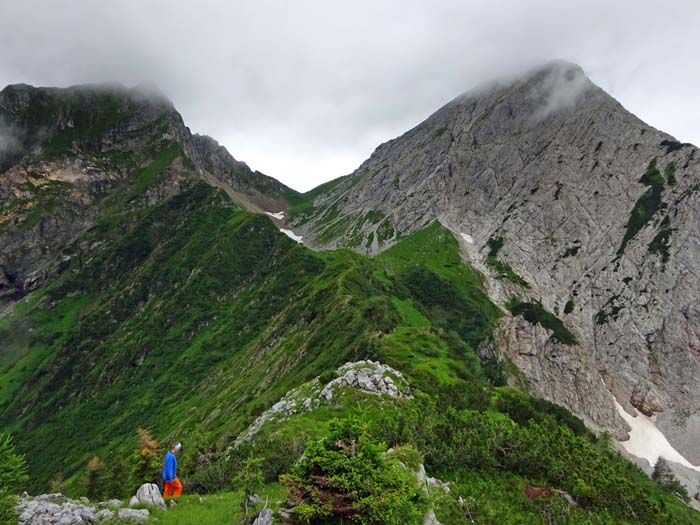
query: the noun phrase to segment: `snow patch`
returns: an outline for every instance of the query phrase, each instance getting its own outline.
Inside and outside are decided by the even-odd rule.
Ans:
[[[472,244],[474,243],[474,240],[472,236],[466,233],[460,233],[461,236],[467,243]]]
[[[299,243],[303,243],[302,242],[303,237],[296,234],[291,230],[282,228],[280,228],[280,231],[292,239]]]
[[[285,212],[283,211],[279,212],[275,212],[275,213],[270,212],[266,212],[264,213],[271,217],[279,220],[283,220],[285,215]]]
[[[637,417],[629,415],[620,404],[614,399],[616,407],[620,415],[631,427],[628,440],[620,442],[630,454],[646,460],[653,466],[660,457],[672,462],[678,463],[693,470],[700,471],[700,467],[693,465],[670,444],[666,437],[658,428],[653,417],[649,417],[637,410]]]

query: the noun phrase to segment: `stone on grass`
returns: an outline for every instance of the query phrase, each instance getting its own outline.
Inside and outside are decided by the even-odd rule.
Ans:
[[[137,491],[136,496],[137,504],[141,504],[153,506],[163,509],[167,509],[163,498],[157,485],[152,483],[146,483],[141,485]]]
[[[131,523],[145,523],[148,519],[150,515],[148,509],[135,509],[126,508],[122,509],[119,509],[117,513],[117,518],[123,521],[127,521]]]

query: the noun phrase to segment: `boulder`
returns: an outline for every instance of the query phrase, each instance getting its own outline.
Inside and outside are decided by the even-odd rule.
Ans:
[[[136,494],[129,503],[131,507],[135,498],[136,504],[140,504],[154,506],[162,509],[166,509],[165,501],[164,500],[157,485],[151,483],[147,483],[140,486]]]
[[[274,517],[273,512],[268,508],[266,508],[254,514],[253,517],[252,525],[272,525],[274,522]]]
[[[96,519],[100,522],[110,520],[114,518],[115,513],[112,511],[108,509],[101,509],[103,510],[99,510],[96,514]]]
[[[123,503],[121,500],[117,499],[111,499],[106,501],[97,503],[96,506],[98,509],[115,508],[121,507]]]
[[[150,514],[147,509],[134,509],[127,508],[123,509],[119,509],[117,513],[117,519],[119,520],[126,521],[132,523],[145,523],[148,519]]]

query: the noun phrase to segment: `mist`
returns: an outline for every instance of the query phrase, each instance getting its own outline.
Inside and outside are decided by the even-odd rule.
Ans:
[[[596,0],[575,3],[538,0],[483,2],[358,1],[351,4],[304,0],[293,2],[207,0],[203,1],[127,0],[112,2],[30,0],[0,3],[0,84],[20,83],[61,86],[92,82],[116,82],[129,86],[145,84],[169,97],[194,132],[212,135],[239,159],[301,191],[352,171],[381,143],[410,129],[451,99],[489,79],[507,76],[556,58],[579,64],[590,78],[644,120],[686,142],[700,143],[700,97],[695,35],[700,21],[700,4],[688,0],[660,6],[655,2],[623,0],[613,3]],[[554,104],[569,104],[568,99],[553,100]]]
[[[10,126],[0,117],[0,161],[2,156],[11,155],[16,152],[21,148],[21,142],[18,130]]]

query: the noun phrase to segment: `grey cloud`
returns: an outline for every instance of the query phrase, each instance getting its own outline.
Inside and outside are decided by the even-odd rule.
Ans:
[[[9,125],[4,119],[0,117],[0,156],[7,155],[11,155],[18,152],[21,148],[22,144],[20,131],[14,127]]]
[[[540,122],[553,113],[574,108],[581,97],[592,86],[582,70],[565,63],[560,63],[550,70],[542,83],[538,84],[531,96],[540,102],[532,117],[533,121]]]
[[[692,0],[680,0],[664,6],[645,0],[566,2],[551,0],[468,2],[460,0],[417,1],[359,0],[350,3],[321,0],[274,1],[258,0],[221,1],[125,0],[110,2],[79,0],[0,0],[0,84],[23,82],[47,85],[67,85],[85,82],[117,81],[127,85],[152,84],[168,95],[194,131],[214,136],[236,157],[300,190],[351,171],[379,144],[407,130],[454,97],[489,78],[506,76],[558,57],[580,64],[590,77],[640,117],[685,141],[699,142],[700,72],[696,67],[700,4]]]

